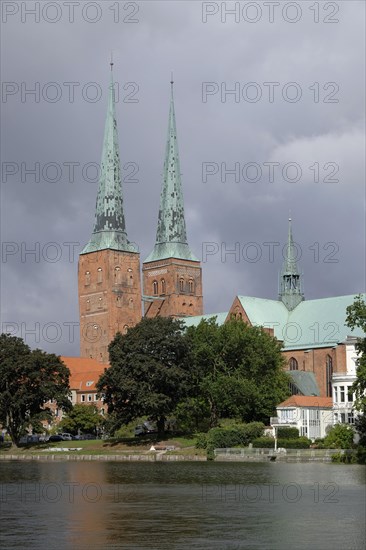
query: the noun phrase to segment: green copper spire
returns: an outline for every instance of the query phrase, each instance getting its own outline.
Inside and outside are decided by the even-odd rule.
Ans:
[[[168,258],[175,258],[195,261],[199,261],[192,253],[187,242],[184,208],[177,138],[174,106],[173,87],[173,80],[171,80],[171,95],[169,116],[168,133],[163,173],[163,179],[161,191],[156,242],[153,250],[144,262],[150,262]]]
[[[105,249],[111,249],[121,251],[134,252],[138,251],[136,246],[128,241],[125,224],[121,179],[119,150],[117,126],[115,108],[115,97],[113,77],[113,63],[111,60],[111,80],[109,90],[109,101],[105,127],[99,184],[96,206],[95,223],[92,237],[81,253],[84,254]]]
[[[279,300],[282,301],[289,311],[293,310],[304,298],[301,281],[301,277],[297,267],[296,256],[297,256],[292,234],[291,219],[289,217],[288,240],[286,250],[286,254],[280,276],[279,287]]]

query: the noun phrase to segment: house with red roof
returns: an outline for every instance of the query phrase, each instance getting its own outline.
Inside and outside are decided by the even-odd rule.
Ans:
[[[294,427],[298,429],[300,436],[304,436],[314,441],[316,438],[324,438],[327,434],[328,429],[333,426],[333,401],[331,397],[310,396],[302,395],[293,395],[281,403],[276,407],[277,413],[277,417],[271,419],[271,424],[275,429],[279,427]]]

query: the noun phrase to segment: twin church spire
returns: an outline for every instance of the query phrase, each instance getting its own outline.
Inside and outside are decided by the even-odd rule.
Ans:
[[[107,249],[129,252],[138,252],[137,247],[128,240],[124,213],[118,135],[115,107],[115,94],[113,76],[113,62],[111,62],[111,75],[108,106],[105,128],[98,192],[96,204],[94,229],[90,241],[84,248],[81,254]],[[161,192],[155,248],[145,261],[149,262],[171,257],[193,261],[199,261],[192,253],[188,245],[187,239],[177,137],[173,91],[173,81],[171,81],[171,92],[168,131]]]
[[[136,245],[130,243],[127,236],[123,205],[123,197],[121,175],[119,147],[117,124],[115,106],[115,93],[113,77],[113,62],[111,62],[111,72],[108,101],[108,107],[105,125],[103,148],[100,169],[99,185],[96,203],[95,220],[94,229],[90,240],[81,253],[82,254],[108,249],[127,252],[138,252]]]
[[[171,80],[171,94],[166,148],[163,172],[163,179],[161,191],[156,242],[153,250],[146,259],[144,263],[170,258],[174,258],[193,261],[200,261],[192,254],[187,241],[183,195],[181,177],[176,125],[174,104],[173,85],[173,80]]]
[[[108,107],[105,128],[94,228],[91,239],[81,252],[82,255],[97,251],[110,250],[131,253],[138,253],[137,246],[128,240],[124,213],[118,135],[115,107],[115,94],[113,76],[113,62],[111,62],[111,77],[109,89]],[[190,249],[187,238],[177,136],[174,104],[173,81],[171,79],[171,91],[168,128],[158,220],[155,246],[143,264],[174,258],[182,261],[199,262]],[[291,219],[290,217],[286,255],[280,275],[279,288],[279,298],[291,312],[304,298],[301,278],[296,261],[296,251],[292,235]]]

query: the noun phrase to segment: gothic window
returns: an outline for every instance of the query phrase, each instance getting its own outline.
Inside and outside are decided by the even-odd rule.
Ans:
[[[86,311],[90,311],[90,301],[89,298],[86,302]]]
[[[133,286],[133,275],[132,270],[133,269],[129,268],[127,270],[127,285],[129,286]]]
[[[122,282],[122,272],[120,267],[118,266],[116,266],[114,270],[114,283],[117,284],[121,284]]]
[[[153,293],[154,295],[158,295],[158,283],[155,279],[153,282]]]
[[[101,297],[99,297],[98,302],[98,307],[100,310],[103,306],[103,298]]]
[[[103,275],[102,268],[99,267],[97,270],[97,283],[102,283],[103,279]]]
[[[332,385],[333,365],[333,361],[331,356],[327,354],[326,359],[326,396],[328,397],[332,397]]]
[[[86,271],[85,274],[85,286],[90,285],[90,271]]]
[[[132,298],[130,298],[129,301],[129,308],[132,309],[134,308],[134,302]]]
[[[194,293],[194,283],[193,279],[189,279],[188,283],[189,287],[189,291],[191,294]]]
[[[180,278],[179,282],[179,286],[180,292],[183,292],[184,290],[184,279],[182,278]]]
[[[127,326],[129,325],[124,325],[123,330],[123,334],[127,334],[127,331],[129,327]]]
[[[298,370],[298,361],[293,357],[291,357],[289,361],[289,368],[291,371],[296,370]]]
[[[161,282],[161,294],[165,295],[166,293],[166,284],[165,279],[162,279]]]
[[[121,307],[122,305],[122,303],[121,296],[117,295],[116,299],[116,303],[117,307]]]

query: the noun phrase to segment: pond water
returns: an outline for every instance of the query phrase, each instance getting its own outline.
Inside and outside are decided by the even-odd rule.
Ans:
[[[232,463],[198,462],[159,463],[75,462],[0,462],[0,547],[4,549],[97,549],[112,548],[135,549],[233,549],[268,549],[363,550],[366,546],[365,526],[366,508],[365,470],[364,466],[302,463]]]

